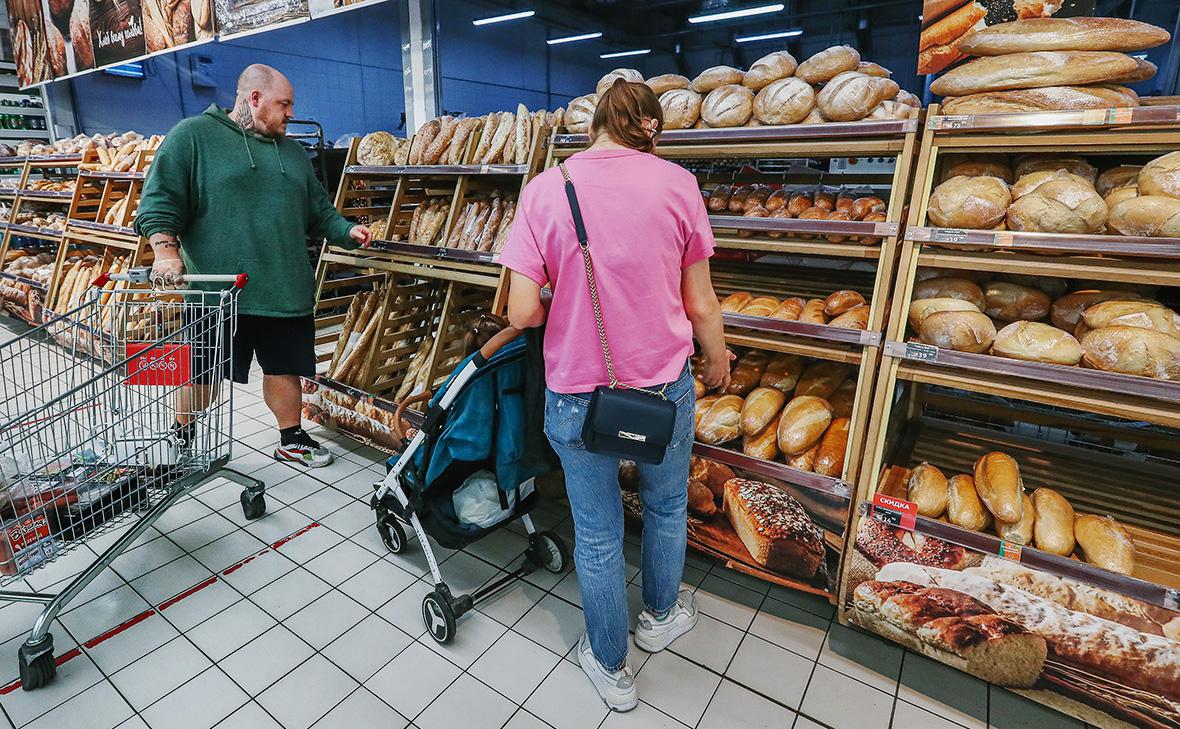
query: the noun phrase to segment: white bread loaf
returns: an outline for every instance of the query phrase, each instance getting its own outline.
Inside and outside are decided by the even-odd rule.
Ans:
[[[1119,188],[1125,187],[1131,184],[1137,184],[1137,179],[1142,167],[1141,165],[1120,165],[1113,168],[1106,170],[1099,175],[1096,182],[1096,191],[1106,199],[1109,193]]]
[[[1081,339],[1084,366],[1096,369],[1168,380],[1180,380],[1180,339],[1154,330],[1128,326],[1110,326],[1088,332]]]
[[[1031,51],[1106,51],[1129,52],[1155,47],[1168,42],[1171,36],[1167,31],[1149,24],[1127,19],[1094,17],[1071,17],[1067,18],[1034,18],[993,25],[966,35],[958,44],[960,52],[974,56],[994,56]]]
[[[862,61],[858,63],[856,70],[861,73],[872,76],[883,78],[887,78],[891,77],[891,71],[876,63]]]
[[[1008,210],[1007,219],[1009,229],[1019,231],[1086,234],[1099,233],[1105,229],[1108,213],[1106,204],[1089,183],[1069,179],[1053,179],[1039,186],[1034,193],[1026,195],[1016,200]]]
[[[743,72],[730,66],[719,65],[709,68],[702,72],[691,82],[690,86],[693,90],[703,94],[708,93],[722,86],[742,83],[744,76]]]
[[[1050,314],[1050,320],[1054,326],[1067,331],[1074,331],[1086,310],[1098,304],[1108,301],[1122,301],[1143,300],[1142,296],[1130,291],[1115,289],[1092,289],[1074,292],[1058,298],[1052,303]]]
[[[817,96],[816,105],[828,120],[840,122],[863,120],[884,98],[885,87],[882,79],[862,74],[855,71],[848,71],[839,74],[826,83]]]
[[[921,100],[914,94],[906,90],[902,89],[898,93],[894,100],[912,107],[916,109],[921,109],[922,107]]]
[[[921,324],[928,316],[941,311],[981,311],[972,303],[963,299],[948,297],[919,299],[912,302],[908,311],[908,320],[912,328],[916,331],[920,329]]]
[[[815,54],[801,63],[795,71],[795,76],[811,84],[825,83],[841,73],[848,71],[856,71],[860,62],[860,56],[856,49],[846,45],[829,47]]]
[[[1110,209],[1108,224],[1111,229],[1122,235],[1135,236],[1168,237],[1173,238],[1180,237],[1180,200],[1171,197],[1159,196],[1139,196],[1119,202]]]
[[[788,51],[775,51],[759,59],[752,64],[743,77],[742,84],[755,91],[759,91],[775,81],[789,77],[794,73],[798,65],[796,60]]]
[[[1091,186],[1095,185],[1098,174],[1098,169],[1082,158],[1040,154],[1020,155],[1016,160],[1014,168],[1017,179],[1038,171],[1051,170],[1064,170],[1087,180]]]
[[[1080,51],[1047,51],[978,58],[950,70],[931,84],[931,92],[948,97],[1002,90],[1090,84],[1111,82],[1134,72],[1139,67],[1134,58],[1119,53]]]
[[[567,107],[564,120],[567,131],[574,133],[582,133],[587,132],[597,106],[599,95],[596,93],[574,98]],[[492,115],[488,123],[492,123],[496,115]]]
[[[1082,356],[1081,344],[1071,334],[1044,323],[1025,321],[1017,321],[1009,324],[997,332],[992,348],[992,354],[1006,358],[1071,366],[1078,364]]]
[[[977,229],[990,229],[1003,221],[1011,200],[1008,186],[1000,179],[986,176],[974,177],[959,176],[948,179],[937,187],[932,193],[928,203],[928,218],[935,226],[942,227]]]
[[[1002,158],[998,159],[994,157],[970,157],[956,161],[944,171],[942,177],[944,181],[957,176],[977,177],[982,176],[996,177],[1009,184],[1013,183],[1014,175],[1011,165]]]
[[[954,298],[969,302],[974,306],[976,311],[982,311],[986,304],[985,296],[979,285],[969,279],[939,276],[934,278],[925,279],[915,284],[911,299],[915,301],[929,299]]]
[[[754,100],[753,115],[761,122],[768,125],[779,125],[794,124],[803,121],[815,106],[815,93],[813,87],[800,79],[791,77],[773,81],[758,92]]]
[[[1128,186],[1114,189],[1104,196],[1104,200],[1107,204],[1108,210],[1112,211],[1116,205],[1123,202],[1140,196],[1138,185],[1133,184]]]
[[[1138,186],[1141,194],[1151,196],[1165,196],[1180,199],[1180,153],[1173,152],[1151,160],[1138,172]]]
[[[984,353],[991,347],[997,332],[991,319],[984,314],[974,311],[957,311],[945,310],[930,314],[923,320],[919,328],[919,339],[923,342],[940,348],[973,353]]]
[[[702,96],[696,92],[686,88],[672,89],[660,95],[659,100],[664,116],[664,129],[690,129],[699,121],[702,104]]]
[[[828,121],[823,115],[818,108],[813,108],[804,119],[799,122],[801,125],[826,123]]]
[[[905,120],[918,117],[918,109],[903,103],[891,100],[885,100],[872,109],[865,119],[888,121],[897,120]]]
[[[701,109],[701,118],[708,126],[713,128],[742,126],[751,118],[753,111],[754,93],[746,87],[736,84],[726,84],[713,89],[704,99]]]
[[[619,68],[611,71],[604,75],[599,81],[596,87],[596,93],[599,95],[603,94],[617,79],[621,78],[629,82],[643,83],[644,79],[642,74],[638,70],[625,68]]]
[[[1050,297],[1041,290],[1008,281],[996,280],[987,283],[985,290],[985,304],[984,313],[993,318],[1005,322],[1013,322],[1026,320],[1033,321],[1039,320],[1048,316],[1051,305]]]
[[[1094,304],[1083,311],[1081,319],[1085,326],[1092,330],[1110,326],[1128,326],[1152,329],[1174,337],[1180,337],[1180,316],[1174,310],[1155,302],[1140,300],[1111,300]]]
[[[662,96],[666,92],[677,89],[685,89],[689,87],[691,81],[686,77],[679,74],[663,74],[647,79],[645,82],[657,97]]]
[[[1139,106],[1138,97],[1115,88],[1095,85],[1091,86],[1051,86],[1039,88],[987,92],[947,97],[940,111],[948,115],[969,115],[999,113],[1017,113],[1062,110],[1082,110],[1096,108],[1126,108]]]
[[[1070,179],[1083,186],[1091,186],[1087,180],[1063,169],[1056,170],[1041,170],[1026,174],[1015,182],[1011,189],[1012,198],[1015,200],[1033,192],[1046,182],[1057,179]]]

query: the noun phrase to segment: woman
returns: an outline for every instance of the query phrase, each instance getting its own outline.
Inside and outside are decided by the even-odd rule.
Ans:
[[[691,591],[678,592],[685,559],[687,482],[694,427],[694,387],[688,365],[694,334],[703,351],[702,381],[712,389],[728,385],[730,355],[725,347],[720,306],[711,284],[709,262],[715,243],[696,179],[689,171],[652,155],[663,121],[661,106],[647,85],[619,80],[602,95],[590,126],[591,146],[566,161],[586,227],[607,338],[618,380],[626,385],[664,391],[677,407],[673,438],[661,465],[639,464],[640,492],[644,509],[643,550],[643,595],[645,606],[635,632],[636,645],[649,652],[662,650],[696,624],[697,615]],[[619,458],[586,451],[581,436],[591,392],[609,382],[592,306],[586,270],[559,168],[539,174],[522,193],[512,231],[499,261],[511,271],[508,318],[518,329],[545,325],[546,406],[545,431],[562,462],[575,524],[575,558],[587,629],[578,649],[580,664],[610,709],[626,712],[637,704],[637,690],[626,662],[628,623],[623,553],[623,519],[618,478]]]

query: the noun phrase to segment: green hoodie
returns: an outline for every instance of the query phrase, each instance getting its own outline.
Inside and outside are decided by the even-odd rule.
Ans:
[[[348,235],[353,224],[338,214],[315,175],[304,148],[291,138],[270,139],[243,130],[215,103],[200,116],[183,120],[170,131],[155,157],[146,180],[135,223],[138,234],[148,237],[159,232],[177,234],[187,272],[205,274],[247,273],[251,279],[239,298],[239,313],[280,317],[304,316],[314,312],[314,275],[307,256],[307,237],[326,238],[334,245],[356,247]]]

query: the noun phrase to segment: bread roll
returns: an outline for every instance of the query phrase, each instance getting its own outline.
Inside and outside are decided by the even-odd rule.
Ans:
[[[849,366],[841,363],[822,361],[818,361],[808,366],[800,377],[795,389],[795,395],[814,396],[826,399],[848,378],[852,371]]]
[[[1122,91],[1102,86],[1050,86],[1042,88],[987,92],[947,98],[941,110],[945,115],[970,115],[1000,113],[1018,113],[1060,110],[1081,110],[1099,108],[1120,108],[1135,107],[1139,105],[1138,98]]]
[[[917,114],[917,110],[910,106],[893,100],[883,100],[866,115],[865,119],[885,121],[905,120],[915,118]]]
[[[1180,236],[1180,200],[1163,196],[1140,196],[1119,202],[1110,208],[1108,220],[1109,228],[1122,235],[1176,238]]]
[[[1152,160],[1142,167],[1138,175],[1138,186],[1141,194],[1148,196],[1164,196],[1174,198],[1180,198],[1180,153],[1173,152]]]
[[[934,298],[920,299],[912,302],[908,311],[908,321],[913,330],[917,331],[926,317],[934,313],[942,311],[966,311],[977,312],[981,311],[972,302],[954,298],[948,297],[944,298]]]
[[[973,281],[964,278],[942,277],[937,277],[924,280],[915,284],[911,299],[915,301],[926,299],[954,298],[971,303],[979,311],[983,311],[986,302],[983,290]]]
[[[846,456],[850,421],[848,417],[838,417],[833,420],[820,440],[813,467],[813,471],[817,474],[834,478],[842,477]]]
[[[1092,187],[1097,182],[1098,170],[1086,160],[1076,157],[1065,157],[1058,155],[1030,154],[1017,157],[1014,169],[1018,179],[1039,171],[1047,171],[1064,170],[1088,181]]]
[[[1011,194],[1014,201],[1037,190],[1045,183],[1053,180],[1064,179],[1071,180],[1083,186],[1092,187],[1094,186],[1085,179],[1063,169],[1056,170],[1040,170],[1026,174],[1017,181],[1011,188]]]
[[[747,396],[741,410],[741,425],[743,433],[748,436],[753,436],[761,432],[776,418],[786,402],[786,395],[780,390],[770,387],[758,387]]]
[[[713,402],[703,414],[696,426],[696,438],[707,445],[717,445],[734,440],[741,434],[741,410],[743,403],[742,397],[734,395],[724,395]]]
[[[739,361],[731,370],[731,381],[724,393],[732,395],[745,396],[758,386],[765,367],[765,363],[759,366]]]
[[[1101,370],[1168,380],[1180,380],[1180,339],[1154,330],[1128,326],[1111,326],[1086,332],[1081,338],[1083,353],[1082,363],[1088,367]]]
[[[977,493],[972,477],[968,475],[957,475],[950,478],[948,482],[948,492],[946,516],[950,523],[963,528],[976,531],[981,531],[987,528],[992,522],[991,514],[986,510]]]
[[[867,303],[863,295],[856,291],[850,290],[841,290],[829,295],[825,301],[824,308],[824,313],[830,317],[836,317],[859,306],[863,306]]]
[[[863,74],[883,78],[889,78],[892,72],[876,63],[861,61],[855,70]]]
[[[704,99],[701,109],[701,118],[709,126],[715,128],[743,126],[750,118],[753,111],[754,94],[749,88],[735,84],[727,84],[714,88]]]
[[[885,202],[879,198],[874,196],[857,197],[853,202],[850,214],[853,220],[862,221],[866,219],[869,214],[876,213],[885,213],[887,208]]]
[[[709,192],[706,202],[706,205],[710,213],[723,213],[727,211],[731,195],[733,191],[729,186],[719,186]]]
[[[787,465],[791,468],[803,471],[809,472],[813,471],[820,444],[817,443],[802,453],[787,458]]]
[[[1111,192],[1116,189],[1137,182],[1138,175],[1143,167],[1139,165],[1119,165],[1101,173],[1097,179],[1096,186],[1097,192],[1105,198]]]
[[[659,102],[664,114],[664,129],[688,129],[693,127],[699,119],[702,105],[702,96],[696,92],[686,88],[669,90],[659,97]]]
[[[782,413],[777,434],[779,448],[786,456],[797,456],[818,443],[832,420],[831,406],[825,399],[812,396],[797,396],[788,403]]]
[[[976,462],[974,472],[974,485],[981,500],[998,522],[1014,523],[1022,520],[1023,506],[1023,484],[1018,465],[1012,457],[1002,452],[991,452],[982,457]]]
[[[749,292],[741,291],[730,295],[721,301],[722,313],[738,313],[754,299],[753,295]]]
[[[781,410],[763,430],[753,435],[743,435],[743,453],[748,456],[769,461],[775,460],[779,454],[777,443],[777,435],[778,425],[781,418]]]
[[[919,338],[921,342],[946,349],[974,353],[982,353],[988,351],[996,335],[996,329],[991,319],[982,313],[967,311],[940,311],[929,315],[922,322],[919,328]]]
[[[788,321],[795,321],[799,320],[806,302],[802,299],[797,297],[792,297],[782,301],[775,310],[770,313],[769,317]]]
[[[1152,329],[1174,337],[1180,337],[1180,315],[1171,309],[1155,302],[1130,300],[1112,300],[1093,305],[1085,310],[1082,315],[1082,320],[1089,329],[1098,329],[1109,326],[1128,326]]]
[[[1092,306],[1106,301],[1121,300],[1139,300],[1143,297],[1133,292],[1122,290],[1087,290],[1075,292],[1061,297],[1053,302],[1050,311],[1050,320],[1054,326],[1067,331],[1073,331],[1081,320],[1083,312]]]
[[[988,284],[985,290],[985,306],[984,311],[987,315],[1004,322],[1035,321],[1047,318],[1051,304],[1049,296],[1040,290],[1004,281],[993,281]]]
[[[763,373],[759,383],[760,387],[768,387],[776,389],[785,394],[790,394],[795,390],[797,383],[805,368],[805,362],[803,358],[797,355],[780,353],[773,356]]]
[[[855,379],[847,379],[835,390],[828,399],[832,407],[834,417],[851,417],[854,407],[857,387],[857,383]]]
[[[623,79],[629,82],[640,83],[644,82],[643,76],[638,70],[625,68],[619,68],[611,71],[604,75],[599,81],[596,87],[596,93],[601,96],[618,79]]]
[[[705,94],[723,86],[741,84],[744,78],[743,72],[730,66],[718,65],[707,69],[699,74],[690,84],[691,89],[700,93]]]
[[[828,323],[824,313],[825,302],[821,299],[812,299],[807,301],[798,319],[801,323],[818,324],[822,325]]]
[[[659,97],[672,90],[689,88],[690,80],[685,76],[678,74],[661,74],[648,79],[645,82],[657,97]]]
[[[827,325],[837,328],[851,329],[863,331],[867,330],[870,312],[870,306],[864,305],[850,310],[839,316],[832,319]]]
[[[923,462],[911,470],[907,485],[906,498],[917,504],[918,513],[929,518],[939,518],[946,512],[948,501],[948,480],[940,470],[927,462]]]
[[[1006,183],[1011,184],[1014,178],[1013,171],[1009,163],[1003,159],[998,160],[979,158],[967,158],[956,162],[946,169],[942,176],[944,181],[958,176],[973,177],[993,177],[1001,179]]]
[[[598,102],[599,95],[595,93],[573,99],[566,108],[564,119],[566,130],[571,133],[583,133],[587,132]],[[496,119],[496,115],[492,113],[486,123],[491,125]]]
[[[810,84],[820,84],[831,80],[839,74],[844,72],[857,70],[860,60],[860,56],[856,49],[849,46],[834,46],[819,52],[802,62],[795,71],[795,76]]]
[[[998,178],[985,176],[974,177],[958,176],[949,179],[939,185],[932,193],[928,202],[928,218],[933,225],[941,227],[976,229],[990,229],[1003,221],[1011,201],[1010,191],[1004,181]]]
[[[1120,53],[1080,51],[1038,51],[975,59],[950,70],[931,84],[931,92],[943,96],[956,96],[1002,90],[1090,84],[1108,82],[1134,72],[1138,66],[1133,58]]]
[[[827,119],[838,122],[863,120],[884,98],[886,88],[881,79],[851,71],[846,71],[827,82],[816,97],[816,105]]]
[[[795,58],[786,51],[775,51],[759,59],[753,63],[745,74],[742,83],[755,91],[761,90],[774,81],[790,77],[794,72],[798,64]]]
[[[799,123],[811,112],[815,104],[815,93],[813,87],[800,79],[791,77],[773,81],[761,89],[754,99],[753,114],[761,123],[769,125],[782,125]]]
[[[748,197],[753,191],[754,187],[750,185],[744,185],[734,190],[730,196],[728,209],[730,213],[739,214],[743,213],[745,202]]]
[[[1036,516],[1034,504],[1028,495],[1022,493],[1022,515],[1020,520],[1010,524],[1002,522],[996,522],[997,535],[1003,540],[1022,545],[1032,545]]]
[[[1116,205],[1126,200],[1132,199],[1139,196],[1138,186],[1133,184],[1128,186],[1115,189],[1106,195],[1104,199],[1108,206],[1108,210],[1112,210]]]
[[[1103,517],[1084,513],[1076,518],[1074,529],[1077,545],[1083,553],[1086,561],[1107,570],[1127,575],[1133,574],[1135,565],[1135,546],[1127,531],[1110,516]]]
[[[1034,526],[1034,538],[1036,548],[1054,554],[1067,557],[1073,554],[1075,546],[1074,524],[1075,520],[1074,510],[1067,500],[1058,492],[1046,487],[1042,487],[1033,492],[1032,501],[1037,516]]]
[[[1078,364],[1082,355],[1081,345],[1070,333],[1044,323],[1025,321],[1016,321],[1006,326],[997,333],[992,348],[992,353],[1002,357],[1021,360],[1073,366]]]

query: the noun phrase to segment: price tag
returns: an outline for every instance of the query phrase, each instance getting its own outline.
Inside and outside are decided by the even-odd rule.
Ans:
[[[1013,233],[1009,232],[997,232],[994,237],[994,245],[998,247],[1009,247],[1013,245],[1014,239]]]
[[[1107,109],[1089,109],[1082,112],[1082,125],[1103,125],[1107,123]]]
[[[913,531],[916,525],[917,503],[879,493],[873,495],[871,510],[871,516],[879,521],[888,525],[909,531]]]
[[[939,349],[932,345],[915,342],[906,342],[903,356],[907,359],[928,362],[937,362]]]
[[[934,230],[931,238],[932,242],[938,242],[955,243],[965,241],[969,236],[970,232],[963,229],[958,229],[940,228]]]
[[[1018,544],[1001,540],[998,555],[1002,558],[1017,562],[1021,562],[1022,551],[1023,547]]]
[[[1128,124],[1133,121],[1134,111],[1132,108],[1113,108],[1108,111],[1108,123],[1115,125]]]
[[[937,116],[930,120],[929,128],[933,130],[951,130],[969,128],[972,126],[973,117],[969,116],[962,115],[958,116]]]
[[[1165,590],[1164,601],[1164,607],[1171,610],[1180,611],[1180,589],[1170,588]]]

